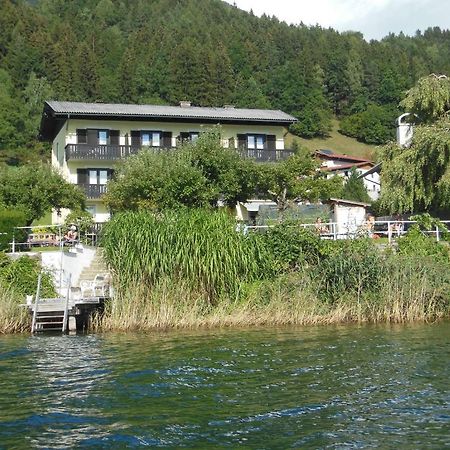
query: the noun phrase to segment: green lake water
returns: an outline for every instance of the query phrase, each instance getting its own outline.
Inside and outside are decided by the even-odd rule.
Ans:
[[[230,329],[210,331],[63,336],[47,335],[40,336],[18,335],[0,337],[0,448],[134,448],[146,446],[168,448],[254,448],[413,449],[450,447],[450,326],[449,322],[429,325],[391,326],[342,326],[287,328]]]

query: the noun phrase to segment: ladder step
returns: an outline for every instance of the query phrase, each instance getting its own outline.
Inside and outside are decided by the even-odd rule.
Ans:
[[[62,326],[63,321],[55,321],[51,322],[37,322],[36,325],[60,325]]]
[[[38,315],[37,314],[36,319],[40,319],[55,318],[59,318],[64,316],[64,314],[50,315],[39,315],[39,312]]]

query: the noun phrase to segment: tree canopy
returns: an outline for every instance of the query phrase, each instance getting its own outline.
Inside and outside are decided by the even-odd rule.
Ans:
[[[84,208],[85,196],[75,185],[69,183],[57,172],[50,166],[32,164],[34,165],[25,165],[18,167],[7,167],[0,168],[0,207],[17,210],[24,213],[26,220],[26,225],[30,225],[34,220],[42,217],[52,208],[57,210],[65,208],[72,209],[80,209]]]
[[[402,104],[409,107],[409,112],[417,114],[418,124],[414,126],[413,138],[410,146],[406,148],[401,147],[394,143],[387,145],[381,149],[380,157],[383,164],[382,177],[382,190],[381,205],[391,213],[422,212],[430,211],[434,213],[450,209],[450,118],[448,114],[450,94],[450,83],[446,76],[431,75],[420,80],[415,87],[411,89]]]
[[[307,150],[298,148],[295,154],[280,163],[257,163],[250,159],[242,159],[234,149],[224,149],[220,142],[220,127],[201,133],[196,143],[187,143],[172,152],[157,153],[150,149],[142,151],[124,162],[118,169],[115,178],[108,183],[108,190],[104,198],[107,205],[112,211],[136,210],[143,209],[162,210],[166,208],[216,206],[222,203],[233,207],[237,201],[245,201],[256,195],[261,195],[276,202],[280,211],[284,211],[292,201],[326,199],[341,189],[342,181],[327,180],[319,170],[317,162]]]

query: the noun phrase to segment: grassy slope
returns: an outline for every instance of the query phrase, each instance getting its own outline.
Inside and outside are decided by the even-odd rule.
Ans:
[[[330,149],[337,153],[342,153],[354,156],[371,159],[375,159],[375,152],[377,147],[373,145],[370,145],[359,142],[355,139],[343,135],[338,132],[339,124],[337,120],[333,120],[333,128],[328,138],[324,139],[319,138],[309,139],[305,139],[294,136],[289,133],[286,137],[286,148],[290,148],[292,144],[293,140],[297,140],[301,145],[312,151],[323,149]]]

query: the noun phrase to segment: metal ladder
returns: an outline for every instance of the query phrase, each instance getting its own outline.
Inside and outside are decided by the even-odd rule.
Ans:
[[[31,333],[47,331],[58,331],[63,333],[67,331],[69,305],[71,288],[71,277],[69,276],[66,298],[45,299],[41,299],[40,295],[42,282],[42,273],[39,274],[32,319]]]

